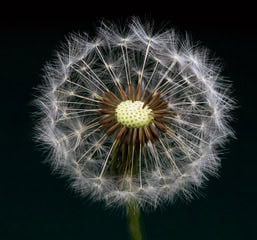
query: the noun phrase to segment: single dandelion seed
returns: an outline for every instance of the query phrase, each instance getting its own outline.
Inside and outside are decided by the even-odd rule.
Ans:
[[[181,40],[173,30],[155,34],[145,28],[138,20],[134,19],[126,32],[119,32],[115,26],[103,24],[95,41],[90,41],[86,35],[71,35],[67,45],[67,52],[60,52],[55,62],[46,66],[46,83],[39,88],[42,93],[37,102],[43,115],[37,127],[37,139],[51,147],[50,161],[56,170],[70,176],[72,186],[84,196],[90,195],[94,200],[101,200],[109,207],[121,206],[133,213],[137,223],[139,210],[149,207],[154,208],[165,202],[172,202],[175,196],[182,195],[188,199],[193,196],[193,190],[201,185],[209,175],[215,174],[220,163],[217,147],[221,146],[233,134],[229,126],[230,112],[234,105],[234,101],[229,95],[230,84],[219,75],[220,69],[208,60],[208,51],[191,46],[188,40]]]

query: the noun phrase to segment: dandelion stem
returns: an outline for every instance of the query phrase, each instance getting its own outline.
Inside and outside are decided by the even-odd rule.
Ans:
[[[140,210],[137,204],[135,203],[129,203],[127,207],[127,212],[128,228],[131,240],[143,240],[143,238],[141,230],[141,223],[140,214]]]

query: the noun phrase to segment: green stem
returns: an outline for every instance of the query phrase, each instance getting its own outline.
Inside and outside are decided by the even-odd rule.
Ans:
[[[127,208],[127,212],[128,224],[129,231],[131,240],[140,240],[144,239],[142,237],[141,227],[140,218],[140,210],[137,204],[129,204]]]

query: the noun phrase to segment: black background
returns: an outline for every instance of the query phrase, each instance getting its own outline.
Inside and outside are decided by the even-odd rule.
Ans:
[[[42,3],[35,5],[23,3],[19,5],[11,2],[10,7],[1,9],[0,58],[0,74],[1,88],[0,93],[1,119],[0,130],[1,152],[0,169],[1,173],[0,238],[4,240],[23,239],[45,239],[50,240],[81,239],[128,239],[125,219],[114,211],[106,210],[98,203],[93,203],[88,199],[81,199],[70,190],[66,181],[52,174],[50,168],[42,162],[45,157],[32,141],[32,125],[31,112],[35,110],[30,104],[33,99],[33,90],[42,80],[42,66],[52,58],[56,49],[70,32],[87,32],[93,34],[98,21],[104,18],[110,20],[119,20],[121,24],[130,16],[139,16],[143,19],[147,18],[155,21],[157,25],[168,22],[167,27],[173,27],[181,32],[188,31],[194,40],[211,49],[214,54],[222,59],[224,68],[223,74],[233,82],[234,94],[239,106],[234,112],[234,120],[232,125],[236,132],[237,140],[233,140],[226,146],[227,152],[223,158],[219,179],[211,178],[206,187],[197,198],[190,202],[178,200],[174,205],[164,207],[152,213],[143,214],[144,228],[148,240],[181,239],[257,239],[257,190],[256,182],[257,159],[256,155],[257,143],[257,108],[256,104],[257,76],[257,32],[254,13],[254,7],[237,5],[212,4],[198,5],[182,3],[176,6],[171,2],[147,2],[140,5],[130,2],[106,3],[85,1],[84,5],[78,2],[61,3],[56,7]]]

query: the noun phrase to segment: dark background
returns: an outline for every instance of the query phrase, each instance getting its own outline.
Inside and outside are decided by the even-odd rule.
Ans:
[[[226,6],[218,3],[205,5],[189,5],[184,2],[177,6],[170,2],[162,3],[158,1],[153,4],[149,1],[141,5],[121,1],[116,4],[95,2],[91,3],[85,1],[83,5],[78,2],[61,3],[58,7],[37,2],[38,5],[9,3],[9,7],[2,7],[0,23],[0,70],[1,146],[0,174],[1,178],[0,209],[0,239],[6,240],[23,239],[53,240],[118,239],[128,239],[125,218],[104,208],[98,203],[93,203],[88,199],[81,199],[70,190],[66,181],[52,174],[50,168],[42,162],[45,157],[32,141],[32,125],[31,112],[35,110],[30,104],[33,99],[33,90],[42,80],[42,66],[52,58],[56,49],[70,32],[85,31],[93,34],[98,21],[103,19],[123,21],[130,16],[137,16],[154,20],[157,25],[168,22],[167,27],[174,27],[181,32],[188,31],[195,41],[200,41],[205,46],[211,49],[216,56],[221,58],[224,64],[223,75],[232,80],[234,88],[234,95],[240,105],[234,112],[234,120],[232,124],[238,140],[233,140],[226,146],[227,152],[223,158],[219,179],[211,178],[206,187],[197,198],[190,202],[178,200],[174,205],[167,206],[152,213],[143,214],[144,227],[147,240],[205,239],[218,240],[257,239],[257,188],[256,184],[257,156],[257,118],[256,94],[257,88],[257,31],[255,22],[254,7],[237,5]]]

